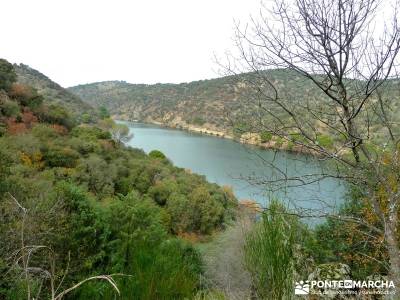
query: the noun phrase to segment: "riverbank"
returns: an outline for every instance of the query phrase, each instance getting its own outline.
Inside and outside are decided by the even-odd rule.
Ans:
[[[140,120],[131,120],[118,115],[114,115],[113,119],[137,123],[151,124],[170,129],[175,129],[211,136],[232,140],[242,144],[250,145],[258,147],[262,149],[285,151],[291,153],[318,156],[318,153],[312,151],[304,146],[298,145],[278,137],[272,137],[268,142],[262,142],[260,134],[249,132],[243,133],[240,138],[236,138],[230,133],[213,128],[184,123],[182,121],[178,122],[168,122],[168,123],[157,121],[152,119]]]

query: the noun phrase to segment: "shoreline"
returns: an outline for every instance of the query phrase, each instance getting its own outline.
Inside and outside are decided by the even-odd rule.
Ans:
[[[161,122],[153,120],[130,120],[125,118],[121,118],[121,116],[113,116],[112,118],[116,120],[135,123],[139,123],[151,125],[156,125],[164,128],[171,129],[179,130],[204,135],[211,136],[219,138],[231,140],[241,144],[246,145],[257,147],[264,150],[268,150],[283,151],[295,154],[310,155],[315,157],[319,156],[315,153],[312,153],[310,150],[306,149],[302,146],[295,145],[291,148],[289,148],[289,143],[286,141],[281,144],[282,145],[277,145],[276,141],[271,141],[264,143],[258,142],[259,135],[256,133],[247,132],[243,134],[239,139],[225,132],[206,128],[193,125],[175,125]]]

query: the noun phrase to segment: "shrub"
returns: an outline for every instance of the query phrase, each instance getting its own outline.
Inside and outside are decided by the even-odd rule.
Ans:
[[[280,148],[283,144],[283,140],[284,142],[283,138],[279,137],[277,137],[275,143],[276,147]]]
[[[250,131],[251,130],[251,126],[249,124],[242,122],[235,124],[233,130],[233,134],[235,138],[240,138],[242,134],[243,134]]]
[[[85,155],[86,155],[90,153],[99,152],[100,148],[99,144],[92,140],[87,139],[83,139],[75,137],[72,137],[69,143],[69,144],[73,149],[77,150],[80,154]]]
[[[316,140],[318,144],[322,147],[329,148],[333,147],[333,140],[327,135],[318,135]]]
[[[99,109],[99,115],[101,119],[105,119],[110,118],[110,115],[106,107],[104,106],[100,106]]]
[[[69,129],[70,129],[75,125],[75,121],[65,107],[58,105],[54,104],[48,105],[50,106],[42,105],[36,112],[39,117],[39,119],[43,122],[62,125]]]
[[[174,193],[168,201],[167,207],[168,211],[171,216],[171,223],[172,229],[175,233],[186,232],[195,232],[203,234],[208,234],[221,225],[224,219],[224,212],[223,205],[214,199],[213,198],[206,187],[201,186],[196,188],[187,196]]]
[[[166,157],[161,151],[157,150],[153,150],[149,153],[149,157],[156,159],[165,159]]]
[[[44,152],[43,156],[46,166],[51,167],[61,167],[72,168],[76,166],[77,160],[79,158],[79,154],[71,148],[65,147],[64,148],[54,147],[55,148],[46,149],[48,150]]]
[[[202,117],[198,116],[197,116],[193,118],[192,122],[193,124],[201,126],[205,124],[206,122]]]
[[[278,201],[272,201],[263,216],[261,222],[257,224],[252,232],[247,236],[244,249],[245,251],[245,264],[251,275],[252,282],[257,294],[260,299],[293,299],[293,285],[295,273],[296,258],[295,247],[299,230],[299,226],[296,219],[286,214],[285,208]]]
[[[17,80],[17,76],[14,70],[14,69],[13,65],[4,59],[0,59],[0,89],[2,89],[8,91],[11,87],[13,83]]]
[[[21,105],[26,106],[27,106],[32,109],[36,109],[36,108],[40,107],[43,102],[43,97],[38,94],[36,90],[33,87],[17,83],[14,83],[11,88],[11,91],[9,92],[10,96],[18,100]]]
[[[86,113],[85,113],[81,115],[81,121],[84,123],[91,123],[92,121],[92,116],[90,114]]]
[[[93,154],[84,160],[80,161],[76,169],[77,170],[76,179],[81,183],[87,185],[88,189],[92,192],[100,197],[114,194],[114,183],[117,173],[116,166],[112,164],[108,164],[105,160],[96,154]]]
[[[58,135],[58,134],[55,130],[55,129],[48,125],[38,123],[40,124],[35,124],[32,129],[32,134],[36,137],[43,140],[48,140],[52,138],[56,138]]]
[[[260,138],[262,143],[266,143],[270,141],[271,141],[272,137],[272,134],[269,132],[264,131],[264,133],[263,131],[260,135]]]
[[[155,185],[150,187],[148,191],[148,195],[158,204],[160,205],[164,205],[166,204],[169,197],[173,192],[177,190],[177,186],[176,183],[170,180],[165,180],[161,181],[157,181]]]
[[[85,140],[96,141],[99,139],[111,139],[111,134],[108,132],[97,127],[93,126],[77,126],[79,127],[74,127],[72,131],[71,132],[72,136],[79,137]]]
[[[3,115],[7,117],[16,117],[20,115],[20,109],[18,105],[15,101],[7,100],[1,104],[0,109]]]
[[[111,251],[108,269],[109,273],[123,273],[131,276],[118,278],[118,286],[121,291],[121,299],[141,299],[145,300],[160,299],[190,299],[199,286],[199,276],[201,272],[201,262],[199,254],[192,246],[176,238],[169,238],[163,225],[159,208],[150,202],[141,200],[138,194],[132,193],[115,200],[108,209],[108,223],[112,225],[109,243]],[[105,284],[97,283],[81,292],[81,299],[114,299],[115,295]]]

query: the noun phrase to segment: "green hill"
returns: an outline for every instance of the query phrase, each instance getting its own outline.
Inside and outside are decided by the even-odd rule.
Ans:
[[[78,117],[84,113],[88,113],[93,114],[93,107],[80,99],[80,98],[59,85],[43,74],[36,70],[26,65],[22,64],[14,64],[14,69],[17,75],[17,81],[18,83],[30,86],[36,89],[39,94],[43,96],[46,103],[61,104]]]
[[[75,86],[67,89],[81,98],[87,103],[94,106],[105,106],[118,118],[129,120],[138,120],[148,122],[157,122],[174,126],[182,126],[190,124],[218,130],[227,131],[232,129],[231,119],[239,114],[252,114],[251,107],[248,112],[243,104],[251,92],[249,75],[245,74],[238,77],[230,76],[215,79],[176,84],[155,84],[151,85],[141,84],[132,84],[122,81],[109,81]],[[290,93],[295,97],[303,97],[308,94],[317,92],[309,84],[305,84],[300,77],[286,70],[275,70],[270,72],[271,77],[278,86],[288,88],[286,92]]]
[[[32,87],[16,82],[17,76],[12,65],[0,58],[0,220],[0,241],[8,241],[0,244],[0,299],[21,299],[33,293],[37,299],[62,298],[53,296],[88,278],[102,274],[117,274],[114,279],[123,299],[193,299],[197,293],[201,293],[203,273],[201,254],[189,240],[209,239],[215,233],[222,230],[235,219],[238,203],[231,189],[207,182],[205,177],[174,166],[161,152],[155,150],[146,155],[142,150],[126,147],[113,133],[112,128],[103,126],[113,120],[102,120],[95,124],[79,124],[63,106],[54,104],[66,102],[70,94],[36,71],[22,66],[26,80],[33,82],[50,96],[46,99]],[[65,299],[114,299],[118,296],[107,280],[101,280],[84,284],[69,294]],[[76,107],[80,98],[70,97],[71,102],[64,103]],[[24,269],[19,265],[24,260]],[[58,287],[55,292],[54,281]]]
[[[67,89],[92,106],[105,106],[116,119],[133,120],[151,123],[158,123],[173,127],[191,129],[196,131],[239,138],[252,139],[241,134],[248,132],[258,132],[251,125],[260,111],[257,99],[261,93],[271,96],[271,89],[260,79],[260,74],[247,73],[234,76],[177,84],[132,84],[122,81],[114,81],[100,82],[72,87]],[[281,99],[285,99],[287,107],[298,110],[310,105],[317,109],[323,102],[326,96],[314,85],[294,71],[283,69],[267,70],[262,76],[267,76],[276,88]],[[382,91],[388,99],[396,99],[390,102],[391,112],[395,115],[400,109],[398,82],[390,80]],[[290,126],[290,121],[287,115],[282,115],[282,109],[272,103],[263,102],[262,104],[279,116]],[[277,120],[267,113],[263,113],[262,120],[268,124],[273,124]],[[323,131],[325,130],[308,114],[310,119],[304,120]],[[356,89],[359,82],[349,80],[348,84]],[[249,143],[260,143],[254,140]],[[253,89],[256,85],[260,90]],[[379,127],[375,130],[378,134]],[[307,119],[307,113],[303,117]]]

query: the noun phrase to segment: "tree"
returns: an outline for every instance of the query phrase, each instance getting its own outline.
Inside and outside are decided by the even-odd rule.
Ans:
[[[110,118],[110,115],[106,107],[104,106],[100,106],[99,109],[99,115],[101,119],[106,119]]]
[[[400,287],[399,208],[400,168],[398,128],[390,108],[396,99],[387,97],[384,89],[395,88],[397,78],[395,68],[400,48],[400,31],[397,7],[393,9],[393,16],[385,15],[385,20],[391,21],[380,31],[374,29],[374,21],[379,12],[378,6],[382,3],[376,0],[301,0],[295,1],[275,0],[273,8],[268,13],[265,5],[259,18],[252,18],[251,24],[243,28],[237,24],[236,39],[239,55],[229,62],[227,69],[231,74],[246,71],[252,72],[238,79],[255,88],[253,93],[246,100],[245,105],[250,106],[258,112],[249,124],[259,132],[265,131],[286,141],[302,147],[324,160],[329,160],[334,167],[302,178],[289,178],[285,175],[279,178],[263,179],[271,188],[292,185],[302,185],[332,177],[344,179],[350,184],[362,187],[364,198],[368,199],[368,204],[379,219],[378,226],[355,216],[335,216],[347,221],[365,225],[370,234],[383,234],[389,261],[388,275]],[[289,78],[310,86],[314,93],[300,101],[296,95],[290,95],[271,78],[271,69],[280,68]],[[319,212],[316,216],[327,216]],[[294,133],[302,138],[294,138]],[[320,136],[325,136],[323,144]]]
[[[13,65],[6,60],[4,59],[0,59],[0,89],[3,89],[7,91],[10,89],[12,85],[17,79],[16,73],[15,73]]]
[[[166,156],[161,151],[157,150],[153,150],[149,153],[149,157],[157,159],[166,159]]]
[[[131,134],[128,126],[124,124],[119,124],[110,118],[106,119],[104,119],[100,122],[100,126],[104,129],[109,131],[112,137],[116,142],[120,143],[124,142],[125,143],[132,139],[133,138],[133,134]]]

